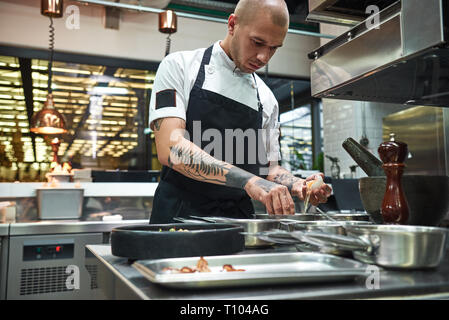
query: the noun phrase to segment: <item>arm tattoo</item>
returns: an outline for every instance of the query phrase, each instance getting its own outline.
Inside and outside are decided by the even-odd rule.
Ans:
[[[249,180],[250,180],[254,175],[244,170],[237,167],[232,167],[225,176],[226,178],[226,185],[231,187],[235,187],[243,189],[248,181]]]
[[[278,167],[276,171],[277,171],[272,177],[270,180],[276,183],[283,185],[287,187],[289,191],[291,191],[293,186],[296,182],[299,182],[303,180],[297,177],[296,177],[291,173],[285,169],[281,167]]]
[[[176,145],[171,147],[170,148],[170,154],[168,160],[169,167],[174,169],[187,177],[200,181],[224,185],[231,187],[242,188],[246,185],[247,182],[253,175],[237,167],[232,166],[214,158],[202,150],[194,151],[190,145]]]
[[[262,188],[262,189],[268,193],[269,193],[272,188],[276,186],[276,184],[270,181],[264,179],[260,179],[256,181],[255,180],[255,184]]]
[[[159,131],[161,127],[162,123],[164,119],[165,118],[160,118],[162,119],[158,119],[154,121],[154,127],[156,131]]]
[[[188,177],[198,180],[208,182],[224,183],[219,178],[224,176],[224,171],[226,168],[223,163],[206,154],[205,156],[201,151],[195,151],[189,146],[177,145],[170,147],[170,154],[168,160],[169,167],[173,169],[176,165],[176,170]]]
[[[294,183],[300,181],[300,179],[294,176],[290,173],[280,173],[275,176],[274,175],[273,181],[279,184],[281,184],[285,186],[286,185],[290,192],[292,188]]]

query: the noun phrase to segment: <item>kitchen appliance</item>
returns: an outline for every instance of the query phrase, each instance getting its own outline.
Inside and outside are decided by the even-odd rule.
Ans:
[[[15,223],[6,225],[7,233],[3,235],[0,227],[0,240],[2,240],[2,252],[0,270],[0,298],[8,300],[69,299],[67,300],[80,299],[86,300],[103,297],[102,291],[98,286],[97,280],[99,276],[97,266],[93,261],[93,255],[84,247],[88,244],[108,244],[111,230],[116,226],[124,225],[125,221],[106,222],[42,221],[43,222]],[[143,220],[127,220],[126,224],[141,224]]]
[[[449,83],[446,75],[449,68],[448,58],[449,54],[448,42],[449,38],[449,3],[444,0],[408,0],[397,1],[384,8],[378,13],[361,22],[346,32],[310,53],[309,58],[313,60],[311,67],[311,88],[313,97],[363,101],[373,101],[403,104],[437,106],[445,107],[449,105]],[[362,7],[368,4],[364,1],[359,1]],[[372,20],[378,20],[379,24],[372,24]]]
[[[113,255],[121,257],[125,257],[131,260],[142,259],[156,259],[181,257],[231,254],[239,252],[244,250],[245,244],[244,236],[242,235],[243,227],[230,224],[224,224],[220,223],[208,224],[196,223],[192,224],[184,223],[174,223],[172,224],[161,224],[125,226],[114,228],[111,234],[111,250]]]
[[[396,0],[368,0],[370,1],[362,0],[309,0],[308,3],[309,9],[309,13],[307,17],[307,21],[327,23],[351,26],[353,26],[368,18],[372,11],[370,6],[375,6],[376,10],[380,10],[395,2]]]
[[[78,188],[36,188],[36,193],[38,208],[38,215],[39,219],[43,220],[66,219],[78,219],[81,217],[84,197],[84,189]]]

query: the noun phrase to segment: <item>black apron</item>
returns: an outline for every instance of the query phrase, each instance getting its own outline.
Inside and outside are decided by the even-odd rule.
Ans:
[[[149,222],[153,224],[162,223],[172,223],[174,217],[187,217],[191,215],[204,216],[219,216],[237,218],[253,218],[254,209],[250,198],[243,189],[197,181],[187,177],[164,165],[161,174],[161,180],[155,192],[152,211]],[[250,146],[258,153],[254,162],[254,155],[248,155],[248,139],[244,140],[245,144],[244,148],[245,152],[244,161],[240,158],[237,162],[236,145],[233,141],[233,160],[232,164],[244,170],[259,176],[262,168],[268,166],[265,149],[257,129],[262,129],[262,114],[263,110],[258,91],[256,87],[259,110],[255,110],[250,107],[216,93],[202,89],[205,78],[205,65],[209,65],[213,47],[212,45],[205,51],[195,83],[190,93],[186,117],[186,130],[189,134],[190,140],[196,142],[193,133],[194,121],[201,121],[201,137],[205,130],[210,129],[218,130],[222,138],[222,161],[226,160],[225,145],[225,129],[240,129],[244,131],[250,129],[256,131],[256,146]],[[211,142],[202,140],[199,146],[203,149]],[[215,156],[212,149],[210,155]]]

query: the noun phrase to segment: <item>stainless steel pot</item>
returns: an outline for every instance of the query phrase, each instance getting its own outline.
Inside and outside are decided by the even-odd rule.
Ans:
[[[363,221],[340,221],[322,220],[320,221],[305,221],[285,222],[281,221],[281,230],[285,230],[291,232],[297,231],[312,232],[323,232],[327,234],[346,235],[346,228],[352,226],[362,226],[371,224],[371,222]],[[319,252],[343,256],[352,256],[352,251],[338,248],[316,245],[309,243],[303,243],[294,244],[298,250],[304,252]]]
[[[319,214],[312,214],[308,213],[304,214],[296,213],[298,214],[290,215],[282,215],[262,214],[256,214],[254,215],[256,219],[262,219],[281,220],[285,220],[306,221],[327,220],[327,218]]]
[[[292,236],[297,238],[304,242],[316,245],[334,248],[341,250],[352,250],[354,258],[365,263],[374,264],[387,268],[408,269],[419,269],[434,268],[438,266],[444,257],[446,246],[446,240],[448,236],[448,230],[444,228],[400,225],[365,225],[363,226],[350,226],[346,228],[347,235],[335,235],[323,233],[311,232],[307,233],[299,231],[292,232]]]
[[[256,233],[280,228],[280,221],[276,220],[264,219],[237,219],[221,217],[203,217],[191,216],[191,218],[198,219],[202,219],[209,222],[221,223],[225,223],[238,225],[243,227],[245,233]],[[257,237],[250,235],[245,235],[245,248],[253,248],[271,246],[275,243],[260,239]]]

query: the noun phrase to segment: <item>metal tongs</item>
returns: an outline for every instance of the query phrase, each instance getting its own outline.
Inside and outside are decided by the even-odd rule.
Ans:
[[[272,242],[278,244],[297,244],[306,243],[321,248],[336,249],[340,249],[343,244],[346,250],[359,250],[364,248],[368,249],[370,245],[364,241],[350,237],[314,231],[310,231],[306,232],[302,231],[295,231],[291,232],[279,230],[272,230],[270,231],[266,231],[254,233],[250,233],[244,232],[243,234],[257,237],[262,240]]]

